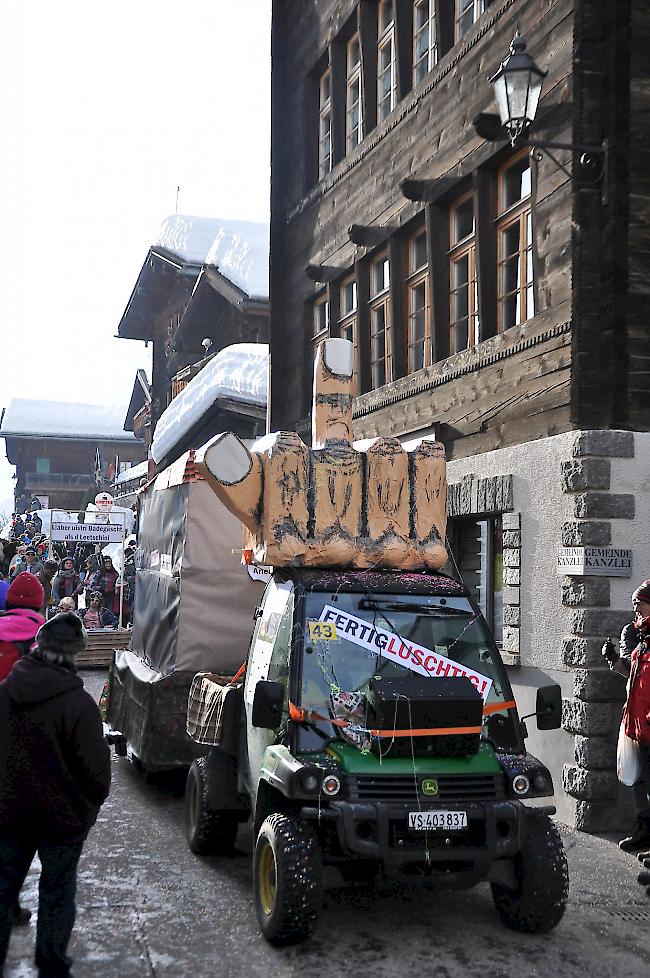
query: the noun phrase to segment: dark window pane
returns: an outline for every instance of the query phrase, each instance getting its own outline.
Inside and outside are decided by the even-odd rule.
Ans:
[[[471,198],[455,208],[454,212],[453,233],[453,243],[455,244],[474,233],[474,226],[473,203]]]
[[[327,302],[319,302],[314,307],[314,317],[313,326],[315,335],[326,329],[328,325],[328,307]]]
[[[379,18],[379,33],[380,35],[394,22],[394,4],[393,0],[383,0],[385,1],[380,3]]]
[[[461,39],[470,29],[474,23],[473,10],[469,9],[459,18],[458,25],[458,38]]]
[[[414,286],[411,290],[411,311],[412,333],[411,340],[414,342],[424,337],[425,333],[425,315],[426,293],[425,283]]]
[[[467,318],[469,311],[469,295],[467,287],[453,293],[453,320],[456,321]]]
[[[416,4],[414,14],[414,27],[416,34],[424,28],[428,26],[429,18],[429,4],[428,0],[423,0],[423,2]]]
[[[384,337],[386,325],[385,314],[385,307],[381,306],[372,312],[373,352],[373,358],[376,359],[384,355]]]
[[[514,293],[502,299],[502,320],[503,328],[506,329],[518,324],[519,320],[518,313],[519,297],[519,293]]]
[[[423,267],[427,264],[427,249],[426,234],[424,233],[417,236],[412,243],[412,266],[411,270],[415,271]]]
[[[321,81],[321,105],[329,100],[331,96],[331,77],[328,71],[323,77]]]
[[[502,267],[502,293],[504,296],[514,291],[519,290],[521,286],[520,279],[520,267],[519,254],[507,260]]]
[[[421,369],[425,366],[424,357],[424,353],[425,347],[423,343],[411,347],[411,360],[410,369],[414,372]]]
[[[468,348],[468,323],[467,318],[458,322],[452,327],[451,334],[451,339],[452,353],[456,353]]]
[[[355,280],[344,284],[341,291],[341,305],[342,313],[344,316],[355,310],[357,305],[357,285]]]
[[[468,284],[469,278],[469,255],[465,255],[453,262],[453,276],[452,280],[454,289],[460,288]]]
[[[502,257],[506,258],[519,252],[520,250],[520,222],[517,221],[503,230],[502,234]]]
[[[389,271],[389,259],[383,259],[372,266],[372,295],[377,295],[389,287],[389,282],[390,278]]]

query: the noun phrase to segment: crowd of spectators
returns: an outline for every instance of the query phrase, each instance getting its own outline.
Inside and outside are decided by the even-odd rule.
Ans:
[[[120,617],[120,599],[122,603],[122,624],[129,624],[132,615],[135,574],[135,539],[131,538],[124,552],[124,575],[120,575],[109,555],[103,554],[97,545],[88,543],[50,542],[42,531],[42,522],[36,511],[20,515],[14,512],[8,539],[3,546],[5,560],[0,565],[0,610],[2,610],[7,589],[20,573],[35,575],[43,588],[44,602],[39,612],[46,618],[61,610],[71,610],[79,614],[88,629],[117,627]],[[83,594],[85,607],[78,608]]]

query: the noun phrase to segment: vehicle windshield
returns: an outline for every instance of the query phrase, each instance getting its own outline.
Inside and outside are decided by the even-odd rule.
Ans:
[[[363,747],[368,734],[350,732],[344,724],[332,724],[331,719],[343,720],[362,729],[367,711],[367,695],[372,677],[392,678],[419,677],[425,685],[441,677],[467,676],[481,694],[488,712],[484,718],[482,735],[500,748],[517,750],[519,738],[506,705],[512,698],[510,687],[484,620],[472,607],[467,598],[409,594],[308,592],[305,597],[305,632],[301,682],[301,706],[317,715],[302,731],[300,745],[303,750],[322,750],[326,741],[337,737]]]

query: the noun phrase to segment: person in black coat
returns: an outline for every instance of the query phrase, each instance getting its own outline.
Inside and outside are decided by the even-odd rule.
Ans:
[[[8,677],[0,685],[0,899],[0,974],[3,968],[10,937],[12,911],[36,851],[41,862],[35,960],[41,977],[64,978],[70,974],[71,961],[66,952],[74,922],[77,867],[84,841],[110,791],[110,752],[104,737],[98,706],[86,691],[74,665],[75,655],[87,645],[87,634],[75,613],[57,614],[37,631],[35,649],[16,663]]]

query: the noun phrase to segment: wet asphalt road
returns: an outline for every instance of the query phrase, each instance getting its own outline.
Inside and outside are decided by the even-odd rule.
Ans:
[[[562,830],[571,872],[570,904],[561,925],[549,935],[533,937],[507,931],[496,918],[487,884],[468,892],[435,893],[397,887],[379,894],[367,888],[329,888],[317,933],[309,944],[283,950],[272,949],[259,935],[251,903],[251,830],[241,828],[236,853],[226,858],[197,858],[188,851],[183,834],[183,786],[176,779],[147,784],[126,760],[113,758],[113,790],[87,843],[80,863],[77,922],[71,946],[75,978],[281,978],[367,975],[371,978],[485,978],[567,976],[646,978],[650,975],[650,904],[636,882],[637,860],[620,852],[612,841]],[[36,978],[33,962],[34,921],[28,928],[14,931],[4,978]],[[32,868],[21,901],[35,911],[37,904],[37,868]],[[98,698],[104,674],[89,672],[83,675],[88,689]]]

